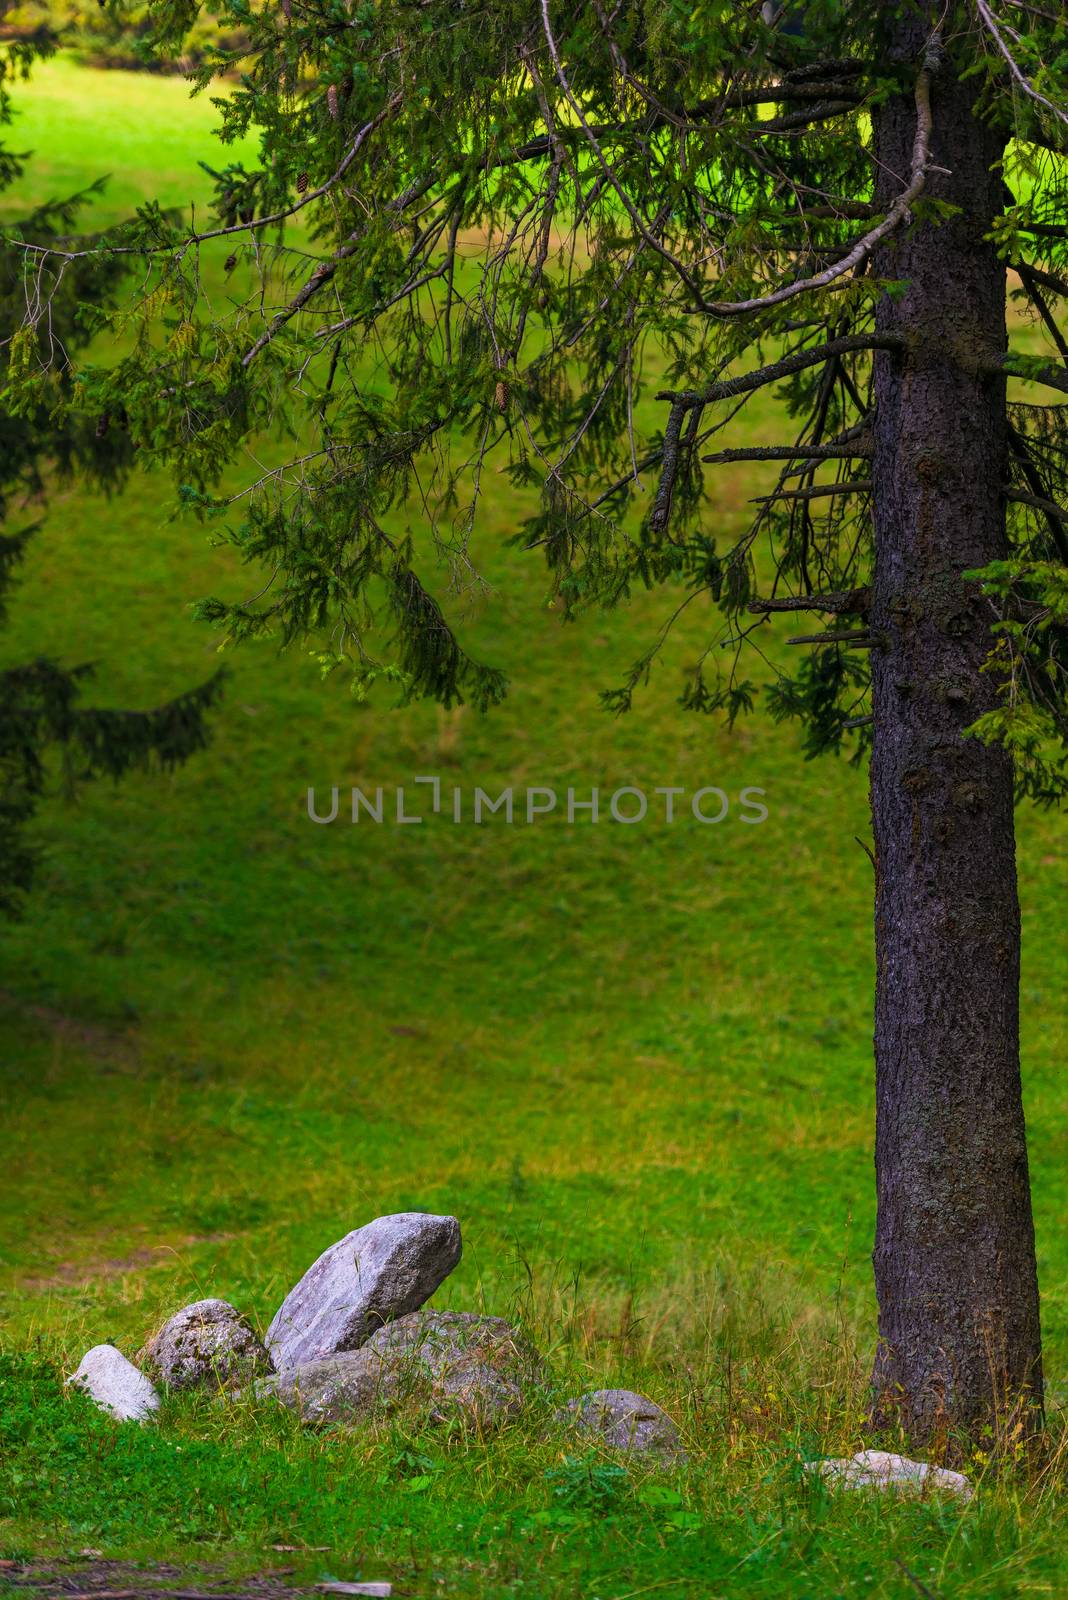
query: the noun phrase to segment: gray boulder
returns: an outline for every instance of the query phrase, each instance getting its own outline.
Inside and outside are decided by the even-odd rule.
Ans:
[[[805,1463],[805,1471],[821,1476],[833,1484],[847,1488],[899,1489],[922,1493],[937,1491],[950,1493],[969,1500],[975,1492],[973,1486],[963,1474],[907,1458],[895,1453],[876,1450],[864,1450],[849,1458],[833,1458]]]
[[[523,1409],[525,1390],[544,1381],[544,1369],[540,1357],[507,1320],[460,1312],[421,1311],[404,1317],[379,1329],[366,1346],[399,1372],[407,1372],[409,1379],[421,1377],[428,1387],[432,1417],[441,1420],[453,1413],[484,1430],[516,1416]]]
[[[249,1323],[231,1304],[219,1299],[206,1299],[187,1306],[171,1317],[145,1347],[139,1358],[152,1374],[168,1387],[178,1389],[197,1387],[231,1388],[273,1371],[271,1358]]]
[[[405,1407],[434,1422],[454,1416],[485,1432],[516,1415],[524,1403],[524,1388],[543,1374],[539,1357],[506,1321],[464,1313],[420,1311],[405,1316],[379,1329],[360,1349],[287,1369],[254,1385],[256,1396],[273,1396],[311,1423],[357,1422]]]
[[[160,1406],[160,1398],[153,1384],[114,1345],[102,1344],[90,1349],[83,1358],[76,1371],[65,1381],[87,1392],[98,1406],[120,1420],[144,1421]]]
[[[315,1425],[355,1422],[389,1410],[400,1395],[397,1378],[374,1353],[365,1347],[320,1360],[300,1364],[258,1381],[253,1388],[254,1397],[272,1397],[298,1414],[303,1421]]]
[[[481,1434],[485,1434],[520,1416],[526,1402],[524,1391],[517,1383],[492,1366],[470,1359],[450,1367],[432,1382],[430,1415],[431,1421],[444,1422],[454,1417]]]
[[[659,1406],[643,1395],[624,1389],[608,1389],[593,1392],[570,1402],[564,1413],[580,1431],[598,1435],[609,1448],[632,1451],[651,1451],[675,1455],[682,1453],[677,1426]]]
[[[420,1308],[457,1264],[461,1254],[460,1228],[456,1218],[416,1213],[404,1213],[380,1217],[347,1235],[318,1258],[284,1300],[268,1329],[266,1343],[278,1372],[360,1348],[384,1324]]]

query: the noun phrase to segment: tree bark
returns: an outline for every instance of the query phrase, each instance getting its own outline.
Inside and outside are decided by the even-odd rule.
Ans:
[[[880,251],[876,270],[908,286],[877,308],[877,327],[907,336],[907,354],[877,354],[874,480],[875,576],[872,601],[874,738],[871,785],[876,867],[876,1172],[878,1209],[874,1256],[880,1339],[874,1374],[877,1419],[900,1420],[916,1443],[954,1450],[989,1423],[1003,1439],[1021,1418],[1040,1419],[1042,1400],[1038,1292],[1019,1062],[1018,1013],[1020,926],[1016,884],[1012,760],[962,731],[994,703],[994,684],[981,670],[992,644],[985,602],[961,572],[1006,555],[1007,406],[1004,380],[977,372],[978,357],[1006,348],[1005,269],[985,237],[1001,207],[1003,135],[973,115],[974,79],[961,83],[945,60],[932,76],[932,161],[947,172],[930,174],[926,194],[961,208],[949,221],[921,221]],[[882,204],[907,185],[917,114],[909,86],[874,113]],[[901,7],[887,39],[888,56],[913,77],[923,57],[927,30]]]

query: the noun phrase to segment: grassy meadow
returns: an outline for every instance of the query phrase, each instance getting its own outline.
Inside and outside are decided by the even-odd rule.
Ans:
[[[677,707],[682,672],[712,619],[695,605],[630,716],[614,720],[598,704],[656,632],[669,596],[568,626],[550,606],[537,558],[506,547],[524,507],[504,478],[488,489],[479,555],[492,586],[467,617],[468,635],[514,682],[507,704],[492,714],[358,703],[307,654],[260,645],[235,651],[212,748],[180,772],[50,802],[37,829],[47,857],[25,921],[0,928],[3,1115],[0,1213],[0,1557],[79,1551],[394,1581],[401,1593],[512,1596],[989,1596],[1068,1593],[1061,1445],[1068,1388],[1068,1033],[1064,818],[1025,809],[1018,818],[1024,939],[1023,1048],[1051,1407],[1051,1462],[984,1479],[973,1507],[832,1497],[799,1473],[800,1458],[860,1449],[863,1383],[874,1335],[871,1008],[873,969],[866,777],[845,761],[804,762],[796,732],[755,716],[730,733]],[[573,1453],[537,1420],[487,1441],[399,1428],[308,1436],[282,1418],[170,1399],[159,1427],[120,1430],[59,1387],[87,1346],[109,1338],[131,1356],[165,1316],[191,1299],[220,1294],[265,1327],[284,1293],[321,1249],[375,1214],[410,1209],[449,1211],[462,1221],[465,1257],[433,1303],[519,1317],[550,1357],[561,1397],[600,1381],[645,1389],[678,1419],[690,1460],[663,1477]],[[4,657],[98,661],[97,702],[141,706],[196,683],[216,667],[218,639],[188,612],[201,595],[252,593],[251,577],[176,510],[173,483],[146,469],[115,499],[57,488],[0,641]],[[19,92],[11,146],[38,152],[5,211],[114,173],[99,216],[123,216],[143,194],[204,203],[215,111],[178,80],[87,70],[59,59]],[[618,825],[428,819],[416,827],[310,823],[305,790],[406,785],[423,773],[462,788],[677,786],[764,789],[768,821]],[[714,520],[727,543],[766,479],[741,467],[720,469]],[[768,401],[744,422],[748,442],[776,437]]]

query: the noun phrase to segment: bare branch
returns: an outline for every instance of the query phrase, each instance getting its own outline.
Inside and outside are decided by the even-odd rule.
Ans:
[[[113,255],[135,254],[141,256],[163,253],[242,233],[250,233],[283,222],[311,203],[327,194],[339,183],[351,166],[368,138],[401,105],[401,97],[395,96],[377,115],[359,129],[337,169],[322,185],[301,195],[293,204],[274,213],[207,231],[189,233],[180,242],[153,246],[140,245],[107,247],[107,253]],[[30,243],[17,239],[4,239],[7,243],[40,257],[57,256],[66,259],[77,259],[102,253],[100,245],[88,250],[68,251]],[[412,196],[406,195],[400,198],[406,203]]]
[[[723,464],[735,462],[784,460],[817,461],[836,459],[871,459],[873,452],[872,444],[859,439],[856,444],[841,444],[740,447],[702,456],[702,462],[710,464]]]
[[[1068,281],[1030,262],[1012,262],[1011,264],[1023,280],[1026,274],[1039,285],[1057,296],[1068,298]]]
[[[875,642],[871,633],[867,630],[851,632],[826,632],[789,638],[786,643],[790,645],[824,644],[828,643],[849,645],[854,648],[872,648]]]
[[[819,484],[797,489],[778,489],[769,495],[754,497],[753,503],[768,504],[783,499],[798,501],[808,501],[847,494],[871,492],[873,485],[871,479],[852,479],[828,484]]]
[[[686,408],[678,403],[671,408],[665,430],[662,448],[662,466],[656,496],[649,520],[651,529],[661,531],[666,525],[670,512],[671,502],[678,471],[681,430]]]
[[[1008,433],[1010,448],[1017,461],[1032,493],[1039,502],[1045,499],[1043,481],[1031,457],[1026,436],[1021,433],[1010,423]],[[1068,534],[1058,515],[1054,515],[1049,509],[1042,507],[1052,543],[1062,561],[1068,564]]]
[[[702,390],[686,391],[660,391],[655,398],[689,408],[741,395],[843,355],[864,350],[879,350],[900,351],[906,348],[907,341],[904,335],[892,332],[870,333],[843,336],[816,347],[805,348],[755,371],[712,383]]]
[[[1026,263],[1019,263],[1017,268],[1024,288],[1033,303],[1063,360],[1068,366],[1068,344],[1054,316],[1039,287],[1037,272]],[[1061,284],[1059,280],[1043,272],[1042,277],[1053,284]],[[1063,285],[1056,292],[1068,292],[1068,285]]]
[[[1068,525],[1068,511],[1046,496],[1012,488],[1006,488],[1005,493],[1006,499],[1012,502],[1024,504],[1042,511],[1048,516],[1056,518],[1059,522]]]
[[[834,614],[865,614],[870,607],[871,591],[867,586],[848,591],[792,596],[771,597],[750,602],[748,609],[751,613],[764,614],[804,611],[820,612]]]

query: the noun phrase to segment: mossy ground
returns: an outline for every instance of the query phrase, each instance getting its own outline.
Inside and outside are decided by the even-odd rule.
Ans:
[[[0,1555],[78,1551],[261,1571],[280,1562],[308,1577],[391,1577],[404,1593],[555,1596],[933,1594],[974,1597],[1068,1592],[1060,1444],[1067,1358],[1064,820],[1027,810],[1019,818],[1024,937],[1024,1058],[1051,1403],[1047,1464],[988,1470],[975,1506],[830,1496],[799,1473],[802,1456],[858,1449],[872,1330],[871,892],[865,775],[842,762],[804,763],[795,733],[754,717],[730,735],[677,707],[681,673],[709,621],[695,609],[631,716],[616,721],[598,707],[663,619],[664,595],[567,627],[549,607],[537,560],[505,547],[521,506],[502,481],[488,497],[479,554],[494,586],[467,618],[471,637],[514,678],[513,696],[493,715],[357,704],[306,655],[258,647],[236,652],[212,750],[173,777],[98,787],[42,816],[46,861],[27,919],[2,938],[4,1064]],[[170,1400],[157,1427],[119,1430],[59,1387],[88,1344],[111,1338],[131,1354],[165,1314],[191,1298],[220,1293],[265,1326],[286,1288],[324,1246],[376,1212],[448,1209],[464,1224],[465,1258],[434,1303],[519,1317],[549,1356],[561,1392],[604,1380],[646,1389],[678,1418],[691,1459],[666,1476],[616,1472],[531,1422],[486,1441],[438,1431],[308,1435],[281,1417]],[[143,705],[199,680],[216,665],[216,638],[189,619],[188,604],[208,592],[244,593],[247,577],[189,521],[168,519],[173,487],[148,470],[114,501],[59,490],[13,603],[3,654],[100,661],[99,700]],[[26,190],[40,198],[112,169],[111,215],[151,189],[171,202],[205,189],[194,160],[213,160],[211,106],[175,81],[93,73],[58,61],[21,92],[13,147],[37,149]],[[770,815],[762,826],[521,824],[315,827],[304,814],[306,786],[404,784],[428,772],[471,793],[475,785],[763,787]],[[724,541],[741,527],[761,474],[723,468],[713,515]],[[776,436],[770,403],[747,422],[749,441]]]

